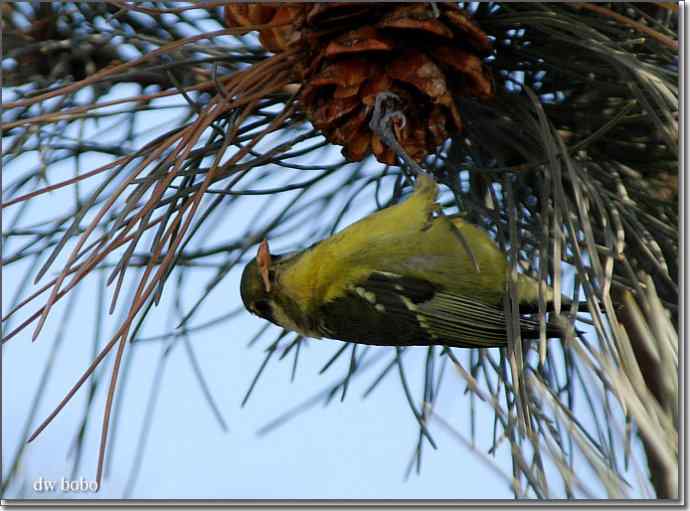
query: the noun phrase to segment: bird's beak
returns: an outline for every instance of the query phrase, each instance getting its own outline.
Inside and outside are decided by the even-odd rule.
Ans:
[[[271,262],[271,257],[267,240],[265,238],[260,244],[258,249],[257,256],[257,263],[261,277],[265,286],[266,292],[270,292],[271,288],[271,284],[269,278],[269,269]]]

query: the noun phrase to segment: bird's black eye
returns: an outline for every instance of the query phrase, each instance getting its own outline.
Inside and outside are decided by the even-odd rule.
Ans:
[[[254,306],[258,314],[262,316],[270,316],[271,312],[271,308],[268,302],[264,300],[259,300],[254,303]]]

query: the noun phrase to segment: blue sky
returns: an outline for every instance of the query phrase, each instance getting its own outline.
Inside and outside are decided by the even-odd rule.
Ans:
[[[257,429],[346,374],[350,356],[346,354],[323,375],[317,373],[342,344],[338,341],[309,341],[302,347],[296,379],[291,383],[292,354],[279,362],[273,358],[244,409],[239,405],[265,355],[264,350],[280,331],[274,326],[251,349],[245,346],[264,322],[243,311],[234,320],[189,336],[189,342],[229,431],[224,433],[203,395],[182,339],[144,342],[128,346],[131,366],[119,386],[122,410],[110,438],[113,453],[99,499],[121,497],[126,490],[132,498],[511,498],[511,490],[462,445],[441,429],[431,426],[438,451],[425,444],[421,474],[403,478],[417,441],[418,427],[403,395],[400,380],[393,371],[365,401],[360,396],[394,355],[392,348],[371,348],[386,353],[379,363],[351,382],[344,403],[337,398],[327,408],[320,405],[261,438]],[[57,303],[36,343],[31,343],[31,327],[10,341],[3,349],[3,465],[7,471],[17,449],[38,383],[61,328],[63,332],[44,394],[32,425],[32,430],[55,406],[88,365],[93,355],[100,280],[95,274],[79,286],[74,305],[76,312],[64,323],[65,300]],[[33,486],[39,478],[60,482],[62,477],[72,478],[70,450],[86,404],[86,386],[26,451],[17,485],[9,489],[7,497],[66,498],[93,497],[89,494],[33,491]],[[462,392],[465,386],[455,371],[447,369],[439,396],[437,412],[470,438],[467,398]],[[239,306],[239,266],[213,291],[190,326],[227,314]],[[94,479],[106,385],[100,385],[87,429],[81,468],[74,478]],[[236,236],[260,208],[279,208],[291,195],[268,203],[249,196],[227,221],[233,231],[217,229],[201,242],[207,244]],[[163,377],[136,485],[129,487],[127,480],[134,462],[155,375],[165,349]],[[35,223],[71,206],[74,192],[68,188],[35,199],[22,225]],[[163,302],[150,313],[142,332],[144,338],[172,331],[177,321],[171,317],[175,279],[170,279]],[[426,348],[414,348],[403,357],[414,395],[421,397]],[[37,271],[28,260],[8,267],[3,276],[3,302],[6,308],[26,270]],[[212,274],[206,269],[193,269],[185,285],[183,307],[190,308]],[[103,322],[98,344],[102,347],[114,329],[120,308],[111,317],[101,308]],[[35,152],[17,164],[6,167],[5,182],[11,181],[24,166],[39,163]],[[50,184],[75,172],[71,164],[56,164],[47,175]],[[373,203],[362,200],[345,216],[345,225],[371,210]],[[491,446],[491,428],[478,427],[477,444],[485,451]],[[159,125],[164,130],[174,115],[162,112],[150,117],[146,127]],[[91,135],[101,141],[118,137],[117,127],[104,130],[102,125]],[[493,416],[487,407],[478,406],[477,424],[493,424]],[[103,158],[90,156],[79,160],[83,172],[105,162]],[[511,466],[505,449],[499,449],[495,460],[504,467]],[[290,235],[273,245],[278,252],[291,246]],[[108,378],[113,364],[111,356],[101,369]],[[10,209],[2,219],[6,229],[15,213]],[[4,247],[7,254],[19,245],[10,243]],[[108,304],[113,290],[109,287],[104,297]],[[94,183],[83,183],[83,193]],[[122,87],[112,95],[128,93]],[[154,128],[146,138],[159,133]]]
[[[83,388],[46,430],[28,447],[17,484],[8,491],[7,497],[57,498],[136,498],[305,499],[381,499],[404,498],[426,499],[513,498],[507,481],[435,421],[428,426],[439,449],[434,450],[425,442],[421,474],[403,478],[417,441],[418,425],[409,409],[397,374],[393,370],[366,400],[360,396],[394,355],[392,348],[373,346],[371,353],[384,352],[380,361],[351,382],[345,401],[335,398],[327,408],[320,404],[263,437],[256,434],[261,427],[344,376],[351,358],[347,352],[322,376],[318,371],[342,344],[338,341],[310,340],[302,347],[296,379],[291,383],[292,355],[279,362],[274,356],[245,407],[239,405],[279,328],[271,326],[264,337],[249,349],[246,344],[265,323],[243,311],[233,320],[191,335],[188,340],[228,430],[224,433],[202,392],[181,337],[128,344],[129,367],[118,388],[121,410],[110,437],[111,457],[102,489],[97,496],[87,492],[34,491],[33,486],[40,478],[59,483],[62,478],[94,480],[106,385],[99,386],[85,439],[82,465],[73,476],[70,451],[86,402],[87,388]],[[3,349],[3,464],[6,471],[17,447],[38,382],[61,327],[63,335],[50,378],[31,429],[47,416],[93,358],[100,279],[94,274],[81,286],[75,299],[75,314],[64,324],[65,300],[56,305],[39,339],[32,344],[30,328],[9,342]],[[451,366],[446,367],[435,411],[469,441],[470,437],[469,394],[464,394],[465,382]],[[189,326],[195,326],[239,308],[239,266],[216,287]],[[171,313],[177,283],[171,277],[162,303],[148,315],[140,339],[172,332],[178,322]],[[413,397],[421,399],[426,348],[411,348],[403,358]],[[476,401],[476,447],[485,454],[492,444],[493,414],[487,404]],[[181,306],[188,311],[212,275],[206,269],[193,269],[185,284]],[[70,204],[67,190],[44,196],[31,213],[34,219],[54,213],[55,204]],[[151,409],[150,395],[160,364],[164,364],[145,449],[139,453],[140,436],[147,412]],[[237,230],[263,205],[251,196],[227,221]],[[6,304],[27,267],[17,263],[4,273],[3,300]],[[490,460],[505,473],[510,473],[511,461],[505,441]],[[104,321],[98,343],[102,347],[116,324],[118,312],[109,317],[100,309]],[[372,205],[363,200],[347,215],[345,225],[369,211]],[[455,350],[462,363],[468,368],[470,350]],[[135,484],[131,480],[138,453],[142,460]],[[216,228],[215,238],[232,237],[234,232]],[[110,356],[102,369],[108,378],[113,364]],[[597,479],[584,476],[596,489]],[[562,496],[562,488],[556,487],[553,496]],[[111,295],[110,287],[105,294],[107,304]],[[84,169],[96,166],[84,161]]]
[[[440,448],[436,451],[425,445],[421,475],[402,480],[419,431],[404,399],[398,378],[390,376],[364,401],[359,397],[378,373],[373,370],[352,381],[344,403],[337,399],[327,407],[320,406],[262,437],[256,435],[260,427],[345,373],[349,357],[345,356],[323,376],[316,373],[337,348],[339,341],[310,341],[303,349],[295,383],[290,383],[291,356],[269,367],[244,409],[238,406],[265,354],[259,345],[247,350],[246,343],[262,322],[244,313],[238,320],[193,337],[191,343],[230,431],[223,432],[204,399],[181,342],[169,352],[139,478],[130,495],[138,498],[511,498],[510,490],[460,444],[440,428],[430,427]],[[17,444],[23,422],[62,312],[59,306],[38,342],[31,344],[28,332],[10,342],[4,350],[3,464],[6,468]],[[117,426],[110,476],[105,480],[100,497],[120,497],[137,449],[137,441],[148,404],[148,394],[163,350],[160,342],[148,342],[132,348],[132,367],[124,391],[123,413]],[[61,414],[29,447],[21,477],[30,484],[40,477],[54,481],[69,475],[71,464],[67,452],[83,410],[86,394],[83,389]],[[81,291],[79,315],[70,322],[37,418],[42,421],[88,364],[93,328],[89,309],[95,295],[94,284]],[[438,413],[456,425],[469,438],[466,397],[460,392],[464,387],[459,377],[449,370],[439,398]],[[85,442],[84,466],[77,476],[93,479],[104,396],[100,391]],[[219,316],[239,301],[235,274],[219,292],[225,299],[213,301],[205,312]],[[404,359],[412,384],[421,383],[425,348],[416,348]],[[480,405],[478,419],[478,445],[490,447],[490,429],[480,425],[492,423],[492,416]],[[169,327],[162,310],[155,310],[146,326],[153,331]],[[497,460],[506,467],[507,455],[501,451]],[[12,271],[4,286],[12,286]],[[50,497],[29,492],[26,496]]]
[[[203,393],[182,338],[139,342],[127,347],[128,370],[119,383],[117,420],[113,422],[107,476],[99,493],[34,490],[37,481],[94,480],[107,379],[112,369],[112,356],[106,360],[85,435],[83,461],[77,473],[71,474],[74,456],[71,447],[86,405],[86,385],[27,450],[17,480],[4,497],[57,498],[103,498],[178,499],[511,499],[514,494],[504,478],[434,420],[428,426],[438,447],[437,451],[425,442],[421,473],[404,477],[418,439],[418,426],[408,406],[398,376],[394,370],[366,400],[360,396],[395,354],[390,347],[372,347],[370,354],[384,352],[380,361],[351,382],[345,401],[335,398],[328,407],[319,405],[265,436],[256,434],[261,427],[345,375],[350,359],[347,353],[322,376],[318,371],[342,344],[336,340],[309,341],[302,347],[296,379],[291,383],[292,356],[271,361],[245,407],[239,405],[265,355],[264,350],[281,330],[274,326],[250,349],[246,344],[265,323],[243,311],[234,319],[189,336],[189,344],[229,431],[223,431]],[[102,347],[114,330],[127,293],[113,316],[107,316],[105,307],[99,308],[99,277],[93,274],[78,289],[72,316],[64,322],[65,299],[54,308],[37,342],[31,343],[31,327],[3,346],[3,466],[6,473],[24,434],[23,430],[42,372],[53,353],[52,370],[31,429],[47,416],[92,360],[95,342]],[[218,227],[197,240],[205,246],[242,234],[258,211],[276,211],[296,194],[292,192],[276,197],[244,197]],[[434,410],[467,439],[471,439],[469,398],[462,377],[448,365]],[[223,315],[239,307],[239,267],[224,278],[201,307],[190,327]],[[175,276],[169,280],[163,300],[147,317],[141,339],[173,331],[177,323],[174,307]],[[22,225],[35,223],[71,207],[75,192],[70,188],[45,195],[33,202]],[[176,120],[175,111],[161,110],[153,114],[142,114],[138,124],[142,144],[167,130]],[[412,348],[404,355],[404,364],[417,405],[422,393],[426,348]],[[485,454],[492,445],[493,413],[487,404],[476,401],[476,448]],[[189,310],[213,274],[208,269],[190,269],[182,295],[182,310]],[[36,272],[35,263],[27,260],[4,269],[2,296],[5,310],[26,271]],[[83,136],[103,142],[120,140],[121,128],[104,121],[97,126],[87,122]],[[4,182],[11,181],[27,168],[39,164],[39,153],[33,152],[3,169]],[[372,190],[353,206],[341,225],[349,224],[373,209]],[[73,160],[51,166],[46,178],[50,184],[75,174]],[[504,441],[490,460],[505,473],[511,473],[511,456]],[[296,229],[271,245],[277,252],[294,247],[305,231]],[[305,165],[336,159],[338,150],[324,150],[299,161]],[[80,173],[106,162],[101,155],[80,157]],[[139,448],[142,430],[148,412],[153,416],[143,452]],[[135,92],[121,85],[111,90],[110,99]],[[579,474],[601,494],[595,478],[584,470]],[[470,351],[456,350],[457,355],[467,368]],[[2,224],[6,229],[17,207],[6,212]],[[138,455],[142,459],[135,483],[131,480]],[[644,496],[643,485],[633,484],[632,495]],[[78,138],[77,129],[67,129],[60,136]],[[96,336],[96,315],[104,318],[100,334]],[[328,218],[342,201],[317,216]],[[159,391],[154,404],[149,400],[154,383]],[[159,102],[159,106],[182,103],[178,98]],[[84,194],[99,178],[81,184]],[[7,254],[20,244],[14,241],[3,248]],[[331,177],[323,186],[331,186],[344,176]],[[553,496],[563,496],[562,488],[555,485]],[[60,349],[52,350],[60,332]],[[64,256],[56,261],[52,271],[59,268]],[[380,172],[376,165],[365,172]],[[112,288],[104,294],[108,304]],[[382,194],[389,198],[392,186]]]

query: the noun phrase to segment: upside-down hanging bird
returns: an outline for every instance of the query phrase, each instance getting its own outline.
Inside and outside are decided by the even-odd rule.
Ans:
[[[508,289],[507,278],[509,267],[505,256],[485,230],[464,220],[443,215],[435,201],[438,189],[436,182],[428,175],[420,174],[417,179],[415,192],[406,200],[365,217],[336,234],[301,251],[283,255],[270,254],[266,240],[261,243],[256,257],[246,265],[241,280],[241,294],[245,307],[251,312],[284,328],[312,338],[328,338],[365,344],[401,346],[420,345],[443,345],[455,347],[499,347],[507,344],[506,316],[503,303]],[[539,281],[519,273],[516,287],[520,309],[535,312],[539,299]],[[520,316],[520,330],[523,338],[539,338],[539,321]],[[564,337],[563,329],[554,322],[546,322],[546,337]],[[547,305],[553,298],[553,291],[547,287],[543,293]]]

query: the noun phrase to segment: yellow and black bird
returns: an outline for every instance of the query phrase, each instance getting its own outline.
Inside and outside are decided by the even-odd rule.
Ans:
[[[507,345],[506,319],[503,306],[509,268],[504,254],[484,230],[461,219],[438,215],[437,184],[430,176],[419,174],[415,192],[405,201],[369,215],[334,235],[302,251],[284,255],[270,255],[267,242],[261,242],[257,256],[245,267],[241,280],[241,298],[249,311],[282,327],[312,338],[329,338],[366,344],[400,346],[437,344],[458,347],[493,347]],[[529,276],[519,274],[517,284],[520,307],[536,311],[540,284]],[[520,323],[521,335],[525,338],[539,338],[539,322],[521,316]],[[562,331],[556,324],[547,323],[547,337],[562,337]],[[547,288],[544,299],[548,302],[552,299],[552,291]]]

